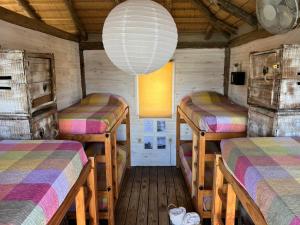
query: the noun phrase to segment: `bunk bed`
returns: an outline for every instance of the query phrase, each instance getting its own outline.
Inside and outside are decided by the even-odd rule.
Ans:
[[[215,167],[214,188],[213,215],[212,219],[213,225],[217,225],[223,224],[221,219],[222,209],[226,208],[226,225],[234,225],[236,203],[238,199],[256,225],[291,225],[300,224],[300,182],[299,168],[300,162],[300,138],[286,137],[262,137],[258,138],[242,138],[225,140],[221,142],[221,155],[216,155]]]
[[[212,191],[213,169],[215,156],[219,151],[219,140],[231,138],[242,137],[246,136],[247,118],[247,109],[233,103],[226,97],[218,93],[205,91],[193,93],[183,98],[180,104],[177,108],[176,131],[177,166],[181,168],[192,197],[195,209],[199,212],[202,218],[211,218],[211,205]],[[186,124],[192,129],[192,141],[187,141],[181,140],[181,124]]]
[[[81,100],[81,102],[62,111],[59,115],[59,121],[60,139],[75,140],[79,141],[85,144],[85,149],[87,154],[95,157],[96,165],[98,173],[98,185],[99,219],[107,219],[110,225],[114,225],[114,210],[120,190],[121,183],[125,173],[126,168],[130,168],[130,129],[129,108],[125,101],[120,96],[104,93],[94,93]],[[120,145],[117,144],[117,129],[122,124],[126,124],[126,141]]]
[[[57,224],[61,222],[74,201],[76,206],[76,220],[77,224],[86,225],[85,207],[87,202],[89,209],[90,224],[98,225],[96,193],[96,181],[94,164],[94,160],[86,157],[82,146],[79,142],[69,141],[47,141],[43,140],[39,141],[15,141],[6,140],[0,142],[0,224]],[[87,184],[89,196],[88,201],[85,200],[84,193],[86,189]]]

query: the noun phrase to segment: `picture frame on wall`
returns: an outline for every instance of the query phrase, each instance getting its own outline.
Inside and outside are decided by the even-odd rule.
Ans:
[[[144,149],[147,150],[153,150],[154,146],[154,140],[153,136],[145,136],[144,139]]]
[[[158,120],[157,123],[157,132],[160,132],[158,133],[162,132],[166,132],[166,121],[162,120]]]
[[[167,142],[166,137],[157,137],[157,149],[160,150],[166,149],[167,145]]]

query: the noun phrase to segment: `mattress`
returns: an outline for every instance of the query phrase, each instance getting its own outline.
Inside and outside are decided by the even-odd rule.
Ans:
[[[87,162],[87,158],[80,143],[72,141],[0,141],[0,225],[7,225],[30,224],[47,224],[58,209],[77,180],[84,166]]]
[[[223,140],[221,143],[223,161],[228,169],[254,201],[261,211],[268,225],[293,225],[300,224],[300,138],[284,137],[264,137],[262,138],[244,138]]]
[[[183,174],[188,187],[189,187],[189,190],[192,190],[192,142],[184,142],[184,143],[180,145],[179,152],[179,156],[182,166],[183,170]],[[213,184],[213,162],[208,162],[210,163],[206,163],[205,177],[205,181],[204,181],[206,190],[207,189],[211,189]],[[207,142],[207,151],[211,153],[215,153],[218,152],[218,148],[216,143],[212,142]],[[203,208],[207,211],[211,210],[211,198],[209,197],[204,197],[204,203]]]
[[[180,104],[180,108],[195,125],[201,130],[208,132],[246,132],[247,126],[247,109],[232,102],[226,97],[218,93],[214,92],[196,92],[183,98]]]
[[[127,146],[122,144],[118,144],[117,147],[117,161],[118,167],[117,165],[118,171],[118,175],[117,180],[118,178],[118,183],[121,184],[122,180],[123,177],[126,170],[127,158],[127,150],[128,152]],[[98,187],[100,191],[105,191],[106,189],[106,179],[105,164],[101,163],[98,164],[97,173],[97,181]],[[89,150],[90,152],[93,148],[97,154],[104,154],[104,145],[101,143],[95,143],[90,146]],[[102,197],[104,198],[99,198],[99,202],[98,206],[100,211],[107,211],[108,202],[106,197]]]
[[[103,93],[98,93],[96,94],[90,94],[79,103],[66,109],[59,113],[59,129],[61,134],[102,134],[110,130],[114,125],[127,107],[126,103],[122,97],[115,95]]]

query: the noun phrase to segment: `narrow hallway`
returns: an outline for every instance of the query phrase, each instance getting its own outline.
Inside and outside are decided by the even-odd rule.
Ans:
[[[167,208],[169,204],[173,204],[185,207],[189,211],[193,211],[192,201],[180,170],[175,167],[133,167],[126,172],[125,178],[116,209],[116,225],[169,225],[169,221],[168,217]]]

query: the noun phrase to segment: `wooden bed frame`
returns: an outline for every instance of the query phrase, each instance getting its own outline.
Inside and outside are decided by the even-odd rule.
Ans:
[[[225,225],[234,225],[236,209],[237,199],[241,202],[242,205],[245,209],[252,220],[256,225],[267,225],[267,224],[260,210],[256,204],[245,190],[228,170],[225,165],[220,155],[216,155],[215,161],[214,172],[213,202],[212,211],[213,214],[212,219],[212,225],[224,225],[221,216],[223,214],[222,210],[225,208],[226,209],[225,218]]]
[[[219,141],[223,139],[236,138],[241,137],[245,137],[247,133],[243,132],[219,133],[208,132],[200,130],[198,126],[194,124],[192,120],[184,113],[182,109],[178,105],[177,109],[176,128],[176,141],[177,157],[176,163],[177,167],[181,167],[182,171],[184,171],[179,155],[180,146],[182,142],[180,139],[180,124],[187,124],[192,130],[192,166],[193,164],[192,173],[192,186],[190,190],[193,202],[195,208],[201,216],[201,218],[211,218],[211,211],[205,211],[203,207],[203,197],[207,197],[212,196],[212,189],[205,188],[205,184],[204,180],[205,176],[205,162],[213,162],[215,159],[215,154],[207,153],[206,150],[206,141]],[[188,182],[187,178],[184,179]]]
[[[94,225],[98,225],[98,206],[96,193],[97,183],[96,174],[96,170],[93,157],[90,157],[80,173],[79,177],[71,189],[63,202],[57,211],[48,223],[48,225],[55,225],[60,224],[67,213],[71,206],[75,200],[76,210],[76,220],[77,224],[84,225],[86,224],[86,203],[88,204],[89,212],[90,223],[88,224]],[[89,194],[87,200],[85,200],[85,183]]]
[[[106,191],[97,190],[97,197],[107,197],[108,201],[108,207],[107,212],[99,211],[99,219],[107,219],[109,225],[115,225],[114,213],[115,205],[117,201],[119,194],[120,190],[120,186],[118,182],[117,153],[117,128],[122,124],[126,124],[126,143],[128,147],[127,158],[127,168],[130,168],[131,161],[130,150],[130,118],[129,107],[126,108],[111,129],[105,133],[101,134],[63,134],[59,136],[60,139],[69,140],[74,140],[79,141],[83,143],[90,142],[99,142],[104,143],[105,147],[105,155],[94,155],[97,169],[97,163],[105,163],[106,177]],[[87,148],[86,151],[90,152]]]

